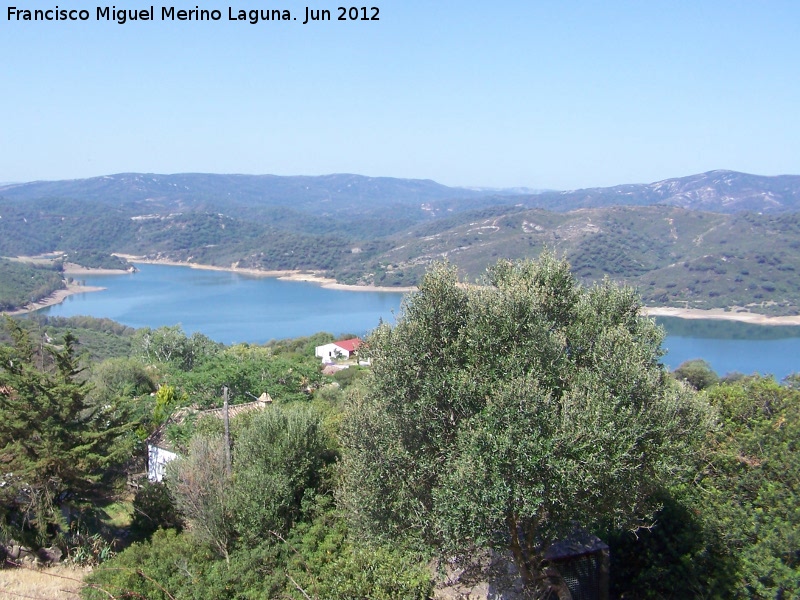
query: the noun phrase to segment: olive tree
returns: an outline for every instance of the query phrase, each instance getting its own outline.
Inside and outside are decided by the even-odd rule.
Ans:
[[[407,298],[395,326],[381,325],[367,338],[366,349],[373,361],[373,374],[365,394],[354,393],[343,428],[344,451],[340,500],[355,528],[368,535],[390,538],[409,535],[435,545],[452,556],[488,547],[509,551],[527,585],[542,592],[559,587],[544,576],[551,573],[544,557],[550,544],[579,527],[589,528],[601,522],[632,528],[644,525],[655,507],[649,505],[650,494],[663,481],[678,474],[695,441],[710,425],[709,411],[690,389],[672,379],[661,362],[663,331],[641,314],[641,301],[633,290],[606,281],[586,289],[578,284],[567,263],[545,253],[538,262],[500,262],[488,271],[486,286],[463,286],[453,268],[439,264],[426,274],[418,291]]]

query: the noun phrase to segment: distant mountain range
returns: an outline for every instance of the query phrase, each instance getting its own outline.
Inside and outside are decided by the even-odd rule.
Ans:
[[[390,206],[410,207],[420,212],[419,217],[434,216],[442,211],[464,210],[511,203],[561,212],[582,208],[596,208],[612,206],[646,206],[660,204],[694,210],[723,213],[747,211],[767,213],[800,211],[800,175],[762,176],[719,170],[647,184],[634,184],[566,191],[546,191],[533,193],[523,188],[496,191],[445,186],[430,180],[404,179],[343,174],[308,176],[190,174],[165,175],[129,173],[82,179],[0,185],[0,197],[16,200],[55,198],[85,200],[114,205],[167,210],[199,209],[231,204],[248,207],[283,207],[325,214],[342,214],[354,210],[358,212]]]
[[[577,274],[586,282],[607,276],[637,286],[648,303],[701,308],[740,306],[771,314],[800,314],[800,175],[766,177],[727,171],[712,172],[653,183],[568,191],[531,193],[526,190],[491,191],[443,186],[433,181],[341,175],[303,177],[197,174],[123,174],[77,180],[26,183],[0,186],[0,257],[61,251],[96,257],[116,252],[223,266],[313,270],[345,282],[401,286],[416,284],[430,261],[446,259],[457,265],[465,277],[474,280],[496,259],[535,257],[546,247],[568,256]]]
[[[613,206],[642,206],[659,204],[693,210],[721,213],[732,213],[746,211],[769,213],[791,212],[800,209],[800,175],[760,176],[730,171],[718,170],[691,176],[671,179],[649,184],[634,184],[551,193],[540,194],[538,207],[562,211],[578,208],[591,208]]]
[[[169,175],[126,173],[85,179],[31,182],[0,187],[0,196],[15,200],[28,200],[46,198],[63,198],[84,200],[121,206],[174,210],[207,208],[213,206],[237,205],[247,207],[288,207],[299,210],[336,214],[363,209],[365,204],[375,207],[395,205],[416,206],[429,202],[453,198],[472,198],[484,195],[479,192],[460,188],[451,188],[429,180],[401,179],[342,174],[317,176],[231,175],[193,173]]]

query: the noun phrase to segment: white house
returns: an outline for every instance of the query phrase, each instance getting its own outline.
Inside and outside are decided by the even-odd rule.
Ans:
[[[315,352],[315,356],[322,359],[322,362],[332,362],[338,359],[348,359],[355,355],[362,342],[359,338],[350,338],[352,339],[338,341],[316,347]]]

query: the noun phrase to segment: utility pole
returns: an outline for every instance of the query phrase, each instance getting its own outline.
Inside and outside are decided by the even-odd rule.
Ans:
[[[225,467],[227,476],[230,477],[232,472],[231,455],[231,449],[229,423],[229,390],[227,386],[223,386],[223,409],[224,431],[225,455]]]

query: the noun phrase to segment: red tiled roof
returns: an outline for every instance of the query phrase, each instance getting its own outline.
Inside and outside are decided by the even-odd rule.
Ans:
[[[337,346],[351,353],[358,349],[362,342],[359,338],[354,338],[346,340],[332,342]]]

